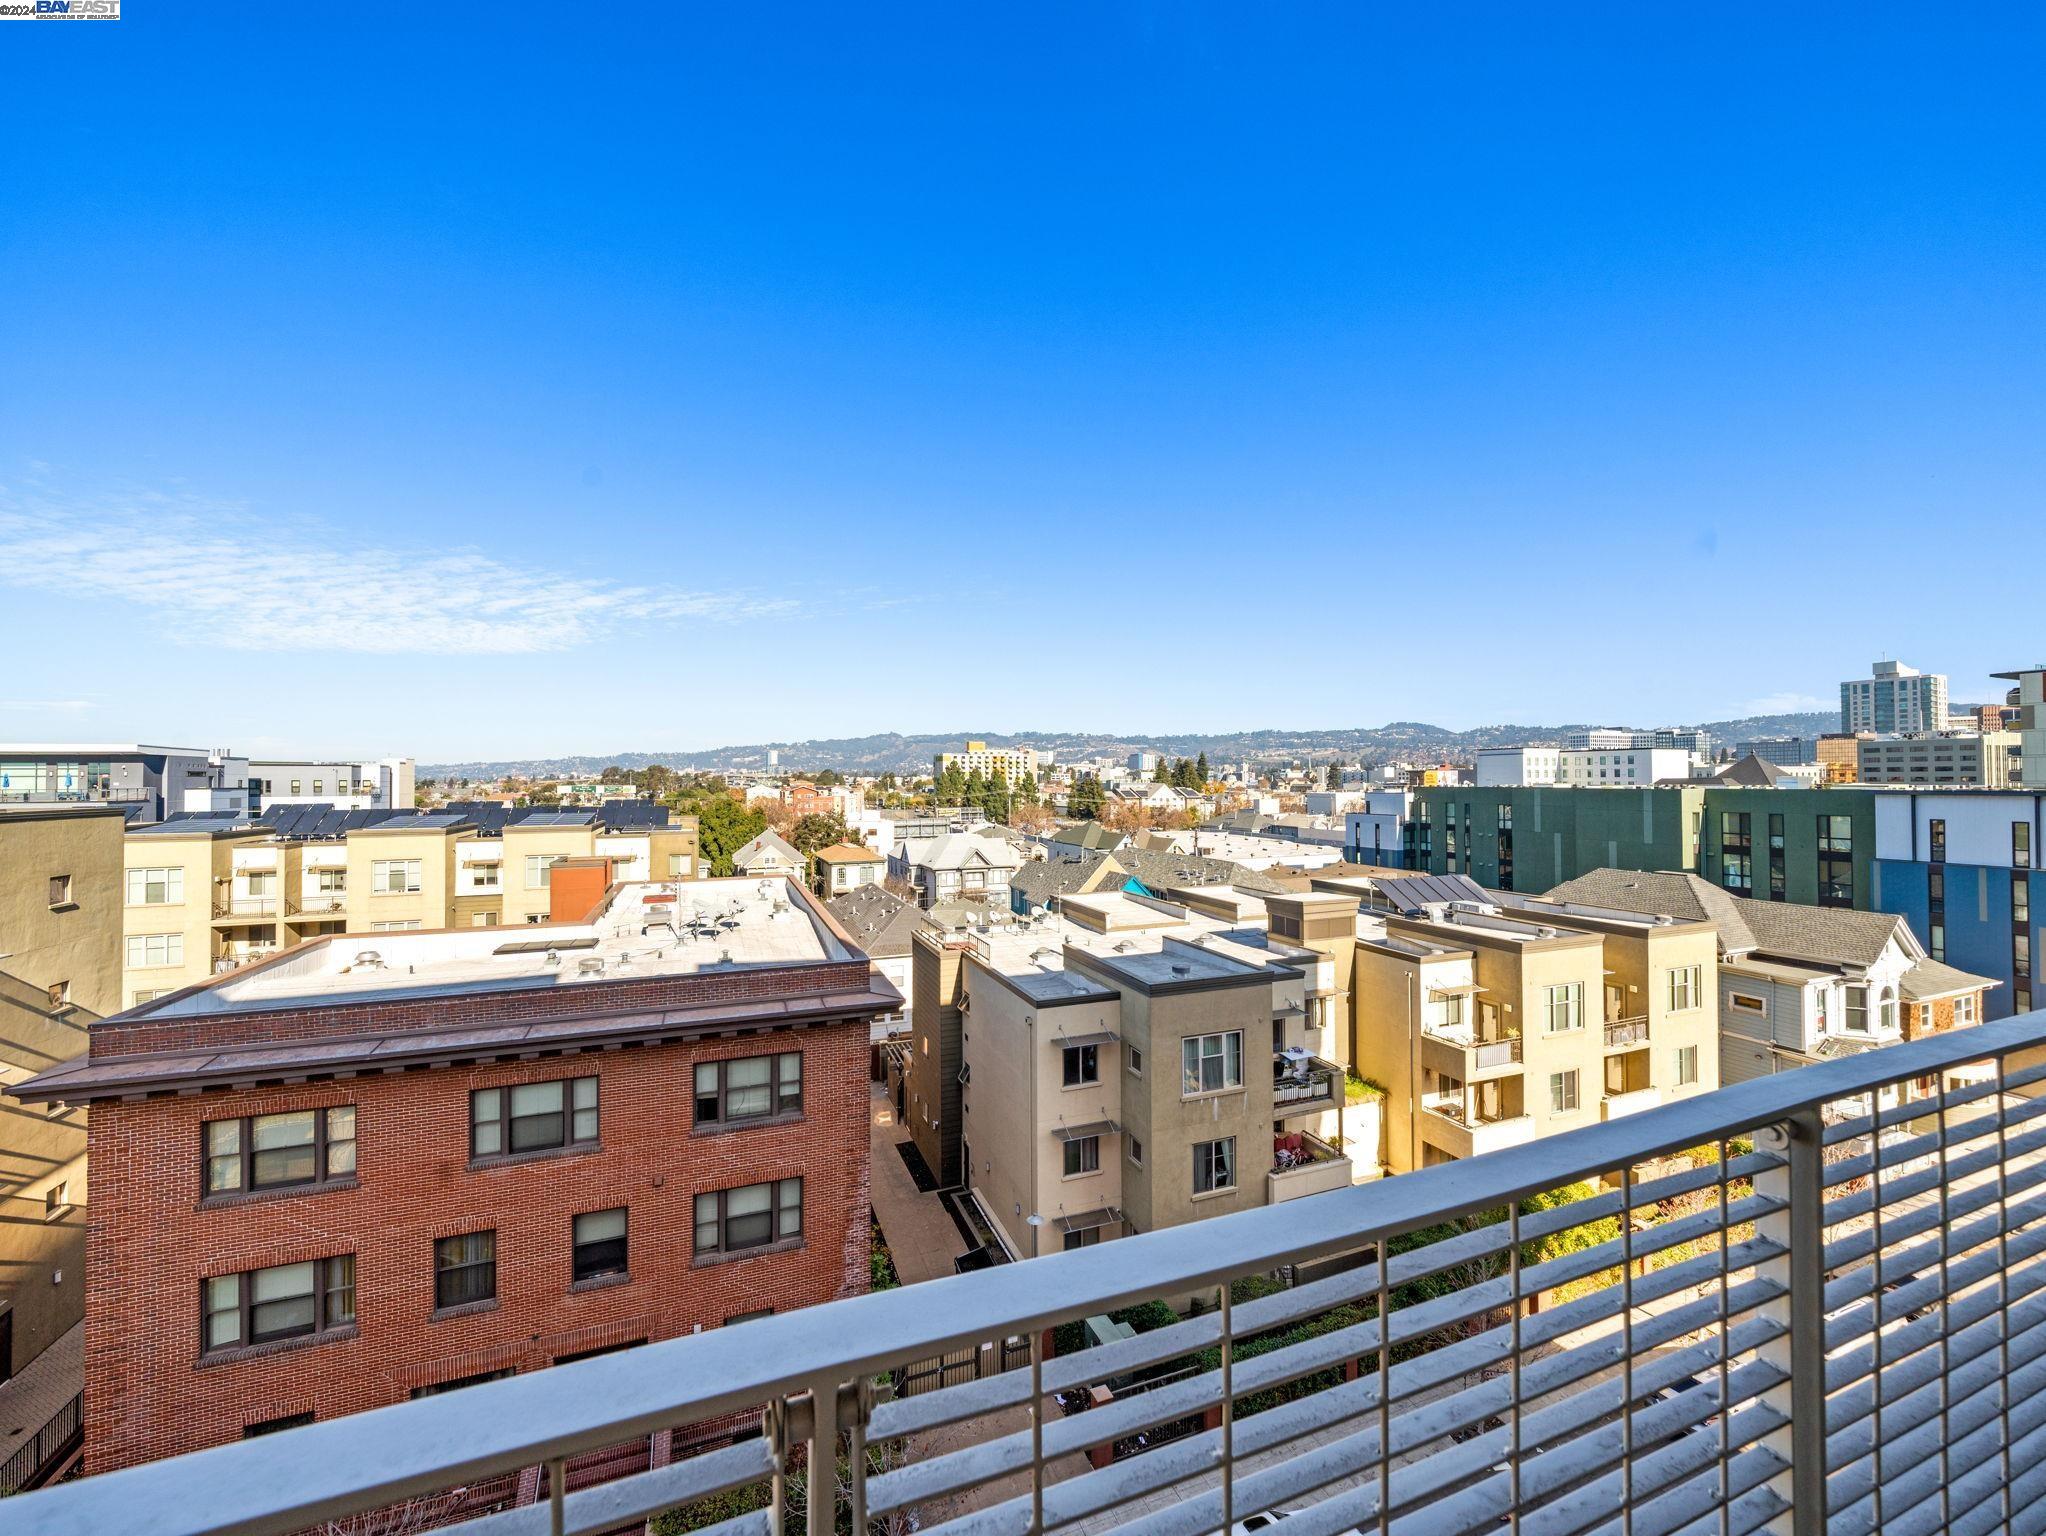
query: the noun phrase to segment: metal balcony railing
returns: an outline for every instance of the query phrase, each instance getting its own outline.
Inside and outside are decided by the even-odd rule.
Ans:
[[[212,904],[212,916],[216,919],[232,919],[265,920],[295,912],[297,908],[278,896],[215,897]]]
[[[1522,1062],[1522,1040],[1518,1033],[1483,1039],[1470,1029],[1453,1030],[1438,1026],[1423,1025],[1421,1033],[1426,1037],[1467,1053],[1475,1070],[1485,1070]]]
[[[1196,1536],[1282,1509],[1286,1536],[1492,1531],[1656,1533],[2037,1531],[2046,1526],[2046,1102],[2046,1067],[2019,1065],[2046,1043],[2046,1013],[2034,1013],[1759,1079],[1484,1157],[1018,1263],[773,1316],[76,1482],[7,1501],[8,1526],[40,1536],[279,1536],[527,1470],[539,1502],[472,1521],[470,1534],[607,1532],[733,1490],[738,1496],[684,1520],[718,1536],[922,1531],[922,1536],[1034,1536],[1055,1531]],[[751,1413],[761,1434],[591,1486],[573,1486],[568,1463],[625,1443]],[[898,1366],[1020,1338],[1019,1367],[890,1402],[876,1390]],[[1058,1328],[1141,1302],[1192,1295],[1206,1302],[1181,1320],[1066,1355],[1050,1352]]]
[[[1607,1049],[1621,1048],[1647,1041],[1649,1034],[1649,1022],[1646,1014],[1607,1020],[1604,1025],[1604,1044]]]
[[[1309,1058],[1298,1065],[1287,1063],[1281,1069],[1275,1065],[1273,1096],[1275,1108],[1283,1109],[1293,1105],[1326,1101],[1340,1102],[1344,1093],[1341,1069],[1318,1058]]]

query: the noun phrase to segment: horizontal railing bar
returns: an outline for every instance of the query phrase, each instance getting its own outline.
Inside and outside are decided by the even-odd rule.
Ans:
[[[1192,1293],[1243,1276],[1356,1250],[1663,1156],[1780,1123],[1814,1108],[1970,1063],[1996,1063],[2046,1043],[2046,1017],[2029,1014],[1762,1078],[1488,1155],[1419,1170],[1395,1179],[1162,1230],[1071,1252],[779,1314],[734,1331],[716,1329],[585,1362],[533,1373],[90,1478],[25,1496],[39,1536],[190,1536],[274,1536],[446,1487],[625,1442],[684,1420],[748,1410],[832,1376],[845,1383],[970,1344],[1039,1330],[1164,1294]]]
[[[1969,1230],[1980,1230],[1988,1220],[1993,1233],[2003,1227],[2002,1213],[2013,1193],[2046,1186],[2046,1165],[2023,1169],[2024,1178],[2006,1180],[2001,1191],[1994,1182],[1972,1189],[1948,1192],[1944,1217],[1938,1202],[1928,1202],[1919,1208],[1886,1217],[1882,1231],[1884,1268],[1895,1274],[1907,1254],[1924,1253],[1927,1245],[1897,1251],[1900,1245],[1963,1217],[1983,1216],[1969,1223]],[[1871,1261],[1876,1252],[1876,1233],[1872,1221],[1867,1227],[1826,1244],[1823,1258],[1828,1270],[1838,1272],[1829,1286],[1844,1288],[1850,1280],[1873,1269]],[[2021,1202],[2015,1211],[2037,1202]]]
[[[1987,1346],[1976,1350],[1949,1373],[1935,1372],[1893,1395],[1886,1393],[1883,1406],[1882,1445],[1886,1459],[1929,1441],[1936,1452],[1940,1433],[1956,1421],[1955,1409],[1989,1391],[1997,1392],[1990,1411],[2001,1405],[2000,1389],[2006,1384],[1999,1344],[2001,1338],[2000,1319],[1990,1319],[1982,1325],[1990,1334]],[[1863,1400],[1848,1406],[1852,1416],[1836,1425],[1829,1401],[1827,1469],[1829,1473],[1843,1470],[1874,1453],[1874,1416],[1865,1406],[1870,1383],[1865,1380],[1853,1389]],[[2035,1378],[2046,1372],[2045,1325],[2036,1322],[2016,1336],[2030,1341],[2011,1380],[2029,1370]],[[1935,1433],[1930,1438],[1918,1433],[1929,1425]]]
[[[1964,1104],[2013,1092],[2046,1081],[2046,1062],[2007,1073],[2008,1060],[1999,1062],[1999,1076],[1948,1092],[1947,1104]],[[1884,1132],[1924,1116],[1921,1106],[1937,1101],[1930,1098],[1916,1098],[1902,1104],[1892,1104],[1875,1119],[1865,1115],[1827,1127],[1826,1145],[1868,1133],[1879,1123]],[[1970,1061],[1948,1061],[1948,1066],[1979,1066],[2004,1054],[1999,1051],[1987,1051]],[[1879,1051],[1870,1051],[1869,1055],[1878,1055]]]
[[[1591,1536],[1749,1536],[1790,1511],[1792,1507],[1769,1484],[1788,1470],[1788,1463],[1765,1446],[1739,1452],[1727,1463],[1727,1500],[1722,1523],[1717,1477],[1706,1480],[1706,1513],[1694,1515],[1700,1500],[1685,1489],[1672,1490],[1649,1500],[1634,1511],[1630,1521],[1610,1520],[1592,1530]]]
[[[563,1499],[564,1536],[588,1536],[615,1530],[620,1526],[734,1488],[768,1479],[773,1471],[773,1453],[765,1440],[755,1439],[569,1493]],[[447,1528],[447,1536],[542,1536],[552,1530],[550,1508],[544,1502],[493,1513]],[[734,1526],[728,1536],[766,1536],[767,1512],[763,1510],[736,1517],[714,1529]]]
[[[1269,1449],[1301,1433],[1353,1420],[1377,1409],[1380,1385],[1374,1376],[1367,1376],[1236,1422],[1237,1457]],[[1390,1375],[1394,1400],[1439,1385],[1444,1379],[1473,1374],[1510,1353],[1512,1329],[1504,1327],[1393,1366]],[[1522,1380],[1530,1398],[1552,1392],[1619,1363],[1626,1341],[1619,1333],[1531,1363]],[[1098,1470],[1056,1484],[1044,1491],[1047,1524],[1056,1525],[1107,1508],[1122,1493],[1122,1485]],[[1216,1430],[1147,1453],[1136,1461],[1155,1464],[1160,1476],[1147,1480],[1143,1492],[1210,1470],[1221,1439]],[[1005,1504],[963,1515],[926,1532],[924,1536],[1012,1536],[1028,1528],[1032,1500],[1021,1495]],[[1720,1311],[1717,1298],[1706,1298],[1636,1324],[1636,1344],[1650,1348],[1664,1341],[1716,1321]],[[1457,1400],[1510,1389],[1510,1383],[1494,1381],[1467,1388],[1452,1398],[1425,1403],[1394,1420],[1396,1454],[1441,1437],[1432,1418],[1422,1419],[1423,1434],[1406,1434],[1403,1428]],[[1523,1324],[1523,1345],[1540,1347],[1530,1330],[1539,1321],[1559,1335],[1585,1326],[1585,1304],[1575,1301]],[[1749,1281],[1729,1294],[1728,1317],[1739,1318],[1754,1307],[1786,1294],[1773,1282]],[[1683,1290],[1691,1277],[1678,1275],[1661,1285],[1637,1282],[1636,1301],[1651,1301]],[[1757,1341],[1780,1336],[1782,1324],[1761,1319]],[[1479,1358],[1469,1346],[1489,1342],[1496,1350]],[[1494,1410],[1488,1404],[1467,1416],[1479,1423]]]
[[[1984,1292],[1989,1304],[1978,1309],[1974,1320],[1957,1327],[1950,1323],[1942,1335],[1948,1347],[1937,1358],[1922,1346],[1902,1357],[1884,1351],[1881,1400],[1886,1416],[1894,1403],[1946,1371],[2000,1351],[2008,1317],[2015,1337],[2023,1337],[2046,1323],[2046,1266],[2029,1266],[2033,1283],[2018,1294],[2025,1298],[2022,1305],[2005,1309],[1994,1289]],[[1874,1348],[1872,1340],[1856,1348],[1852,1362],[1839,1355],[1828,1361],[1828,1431],[1842,1431],[1874,1411],[1872,1405],[1875,1391]],[[1837,1381],[1832,1367],[1840,1365]]]
[[[1890,1176],[1867,1189],[1829,1198],[1824,1205],[1828,1226],[1868,1215],[1877,1205],[1890,1206],[1915,1198],[1941,1186],[1991,1170],[2007,1159],[2028,1156],[2046,1146],[2046,1127],[2038,1127],[2018,1137],[2007,1137],[2001,1146],[1994,1142],[1981,1148],[1911,1172],[1899,1172],[1901,1165],[1912,1159],[1886,1148],[1881,1170]],[[2037,1102],[2037,1114],[2046,1115],[2046,1098]],[[1939,1150],[1936,1146],[1931,1153],[1917,1154],[1928,1158]],[[1845,1180],[1828,1180],[1829,1187]]]
[[[1826,1322],[1825,1343],[1830,1358],[1844,1346],[1870,1333],[1879,1319],[1883,1326],[1896,1321],[1915,1309],[1902,1288],[1871,1296],[1872,1286],[1858,1283],[1863,1273],[1872,1273],[1872,1266],[1829,1282],[1825,1292]],[[1994,1232],[1979,1240],[1972,1231],[1964,1238],[1964,1256],[1947,1261],[1948,1285],[1957,1271],[1969,1287],[1994,1275],[2009,1258],[2029,1259],[2046,1250],[2046,1229],[2035,1228],[2019,1232],[1999,1245]],[[1910,1250],[1906,1261],[1916,1267],[1906,1270],[1917,1281],[1938,1276],[1928,1274],[1940,1261],[1936,1240]],[[1952,1304],[1960,1307],[1969,1298],[1957,1296]],[[2032,1204],[2046,1209],[2046,1199]]]
[[[1048,1392],[1069,1390],[1216,1344],[1220,1337],[1218,1319],[1209,1315],[1046,1362],[1041,1379]],[[877,1407],[869,1432],[872,1440],[887,1440],[1028,1401],[1029,1382],[1021,1372],[962,1384]],[[1342,1304],[1374,1296],[1379,1286],[1375,1261],[1351,1271],[1237,1305],[1234,1313],[1239,1340]],[[1388,1267],[1391,1285],[1397,1286],[1505,1251],[1511,1241],[1504,1220],[1394,1256]],[[1522,1244],[1621,1213],[1622,1195],[1612,1192],[1523,1216],[1521,1223]],[[1717,1164],[1674,1174],[1636,1186],[1636,1207],[1718,1184]],[[1750,1153],[1729,1160],[1728,1179],[1747,1179],[1782,1166],[1784,1160],[1774,1153]]]
[[[1528,1468],[1538,1465],[1541,1456],[1577,1447],[1587,1428],[1615,1427],[1628,1402],[1626,1383],[1616,1378],[1592,1385],[1562,1401],[1523,1415],[1521,1430],[1523,1495],[1528,1488]],[[1405,1512],[1418,1502],[1436,1499],[1457,1482],[1484,1475],[1511,1454],[1512,1431],[1501,1428],[1435,1454],[1393,1476],[1398,1491],[1390,1506],[1395,1513]],[[1694,1359],[1665,1357],[1636,1365],[1633,1386],[1634,1415],[1637,1426],[1653,1409],[1659,1421],[1673,1401],[1641,1407],[1643,1400],[1680,1382],[1697,1369]],[[1788,1379],[1780,1367],[1754,1360],[1727,1373],[1731,1404],[1738,1407]],[[1723,1411],[1717,1372],[1693,1388],[1674,1393],[1692,1422],[1701,1422]],[[1624,1450],[1616,1441],[1610,1459],[1593,1457],[1592,1469],[1617,1464]],[[1661,1436],[1636,1427],[1635,1443]]]
[[[894,1469],[868,1481],[869,1512],[886,1513],[1006,1475],[1030,1465],[1034,1433],[1026,1428]],[[1098,1445],[1220,1404],[1220,1369],[1163,1388],[1119,1398],[1105,1406],[1052,1423],[1041,1435],[1046,1456]],[[1376,1352],[1381,1338],[1381,1319],[1373,1318],[1234,1365],[1238,1397],[1286,1383]],[[1394,1347],[1512,1303],[1514,1279],[1503,1277],[1393,1312],[1387,1336]],[[1526,1291],[1538,1291],[1613,1268],[1622,1258],[1622,1241],[1616,1239],[1521,1270],[1518,1281]],[[1719,1231],[1717,1209],[1671,1222],[1633,1238],[1636,1257]],[[1670,1276],[1690,1265],[1717,1275],[1719,1262],[1716,1252],[1659,1272]],[[1752,1195],[1734,1204],[1764,1214],[1781,1208],[1781,1201]],[[1772,1245],[1760,1241],[1746,1246],[1755,1256],[1731,1267],[1744,1269],[1768,1256]],[[1617,1309],[1618,1288],[1608,1288]]]
[[[1860,1531],[1875,1535],[1873,1477],[1850,1471],[1829,1476],[1828,1533]],[[2034,1397],[2018,1399],[2007,1416],[2013,1433],[2012,1450],[2013,1465],[2020,1465],[2019,1456],[2046,1453],[2046,1401]],[[1956,1438],[1948,1449],[1948,1462],[1961,1461],[1974,1468],[1987,1464],[2001,1469],[2002,1419],[1993,1415],[1989,1421]],[[1936,1492],[1941,1470],[1937,1462],[1928,1467],[1912,1466],[1885,1482],[1885,1504],[1892,1486],[1907,1497],[1913,1485],[1923,1485],[1928,1474],[1934,1485],[1902,1506],[1907,1509]],[[1835,1497],[1835,1488],[1849,1487],[1849,1498]]]
[[[2009,1130],[2046,1116],[2046,1097],[1996,1105],[1991,1112],[1954,1120],[1951,1104],[1945,1127],[1882,1148],[1880,1159],[1873,1150],[1824,1165],[1827,1188],[1874,1172],[1878,1165],[1887,1169],[1952,1148],[2003,1135],[2007,1142]],[[1913,1100],[1914,1119],[1938,1119],[1938,1099]],[[1950,1158],[1948,1166],[1958,1168],[1960,1163]]]
[[[1601,1472],[1625,1454],[1625,1440],[1617,1423],[1588,1430],[1564,1446],[1530,1458],[1524,1454],[1519,1471],[1519,1528],[1525,1532],[1565,1532],[1579,1516],[1548,1503],[1590,1478],[1594,1487],[1619,1486],[1618,1472]],[[1477,1529],[1513,1511],[1511,1479],[1504,1470],[1393,1525],[1396,1536],[1424,1536],[1444,1528]],[[1752,1404],[1728,1416],[1728,1444],[1744,1446],[1775,1432],[1788,1424],[1784,1414],[1765,1404]],[[1660,1440],[1663,1426],[1693,1424],[1698,1408],[1679,1399],[1636,1417],[1653,1421],[1648,1428],[1634,1430],[1635,1440]],[[1698,1454],[1717,1454],[1718,1436],[1699,1436]],[[1609,1491],[1598,1502],[1599,1511],[1611,1508],[1617,1501]],[[1664,1449],[1681,1450],[1681,1443]]]
[[[1961,1103],[1961,1091],[1967,1092],[1971,1099],[2015,1092],[2024,1087],[2046,1082],[2046,1062],[2012,1071],[2008,1069],[2008,1049],[1991,1049],[1963,1062],[1947,1061],[1943,1067],[1997,1063],[1999,1076],[1949,1095],[1949,1103]],[[1823,1138],[1825,1146],[1870,1133],[1876,1128],[1876,1120],[1865,1114],[1853,1119],[1835,1122],[1827,1126]],[[1891,1106],[1881,1112],[1880,1127],[1886,1129],[1922,1116],[1918,1106],[1929,1101],[1919,1100]],[[1843,1099],[1869,1090],[1862,1089],[1837,1096]],[[1876,1051],[1864,1053],[1864,1057],[1884,1054]],[[1952,1031],[1951,1036],[1963,1035],[1968,1031]]]
[[[1512,1408],[1512,1380],[1500,1378],[1413,1406],[1396,1423],[1395,1450],[1406,1453]],[[1527,1363],[1521,1370],[1521,1399],[1523,1406],[1622,1364],[1630,1342],[1626,1330],[1616,1330],[1605,1338]],[[1784,1295],[1783,1288],[1756,1281],[1750,1294],[1728,1295],[1729,1338],[1742,1340],[1733,1354],[1757,1349],[1785,1334],[1788,1325],[1772,1316],[1743,1320],[1747,1311]],[[1700,1327],[1699,1314],[1708,1322],[1718,1322],[1718,1299],[1706,1299],[1640,1320],[1633,1326],[1631,1341],[1636,1359],[1644,1358],[1644,1351],[1660,1348]],[[1675,1380],[1718,1362],[1719,1347],[1717,1338],[1663,1353],[1635,1370],[1636,1383],[1647,1381],[1669,1361],[1689,1361],[1694,1369],[1674,1371]],[[1671,1323],[1682,1314],[1685,1326]]]
[[[1717,1500],[1716,1480],[1700,1476],[1717,1462],[1720,1451],[1718,1436],[1700,1425],[1634,1459],[1630,1481],[1616,1467],[1532,1511],[1522,1511],[1519,1524],[1533,1536],[1572,1536],[1595,1527],[1610,1510],[1630,1496],[1636,1502],[1635,1529],[1653,1528],[1658,1522],[1641,1514],[1639,1504],[1659,1497],[1668,1499],[1660,1523],[1668,1526],[1684,1522]],[[1774,1405],[1758,1405],[1736,1412],[1729,1427],[1730,1445],[1745,1450],[1788,1425],[1787,1417]],[[1766,1463],[1752,1468],[1758,1474]]]

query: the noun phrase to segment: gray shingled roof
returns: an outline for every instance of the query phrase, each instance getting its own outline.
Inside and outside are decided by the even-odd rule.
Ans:
[[[1178,886],[1233,885],[1245,890],[1265,894],[1284,894],[1286,888],[1260,874],[1232,861],[1200,855],[1147,851],[1131,848],[1118,851],[1113,857],[1149,890],[1161,893]]]
[[[1021,892],[1026,902],[1034,906],[1045,906],[1055,896],[1079,892],[1108,855],[1096,853],[1076,858],[1061,857],[1027,862],[1012,875],[1009,884],[1011,890]],[[1119,865],[1122,856],[1116,855]]]
[[[911,936],[924,918],[918,906],[876,885],[868,885],[826,901],[824,906],[869,957],[884,958],[910,953]]]
[[[1906,998],[1916,1003],[2001,985],[2000,981],[1966,972],[1936,960],[1926,959],[1920,961],[1904,974],[1901,986]]]
[[[804,863],[803,855],[792,845],[769,828],[763,831],[735,852],[733,859],[735,867],[742,867],[759,855],[770,850],[786,861],[792,862],[799,867]]]
[[[1683,872],[1649,872],[1600,868],[1545,892],[1548,899],[1646,914],[1663,914],[1682,920],[1706,920],[1718,927],[1722,952],[1757,952],[1840,965],[1866,966],[1875,962],[1894,938],[1914,958],[1923,953],[1902,917],[1891,914],[1763,901],[1735,896],[1694,874]]]

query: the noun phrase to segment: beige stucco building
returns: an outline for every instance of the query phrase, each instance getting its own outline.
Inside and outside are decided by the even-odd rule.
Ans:
[[[239,819],[170,821],[128,830],[124,866],[113,882],[124,898],[125,935],[119,1007],[129,1007],[311,938],[329,935],[539,923],[549,912],[549,869],[560,859],[605,858],[616,881],[692,879],[698,876],[696,821],[610,830],[590,813],[502,825],[493,834],[459,811],[397,816],[330,836],[292,837]]]
[[[88,1023],[121,1007],[122,910],[119,901],[124,821],[118,807],[91,805],[0,806],[0,1382],[25,1366],[81,1320],[88,1184],[84,1110],[29,1109],[6,1094],[5,1088],[82,1053]]]
[[[1354,987],[1357,1067],[1387,1089],[1388,1159],[1396,1172],[1493,1151],[1710,1090],[1718,1085],[1717,945],[1713,926],[1619,913],[1582,916],[1462,882],[1454,900],[1417,900],[1423,894],[1449,894],[1446,881],[1380,881],[1386,911],[1360,919]]]
[[[1120,893],[1063,897],[1058,911],[1020,920],[996,911],[960,930],[930,925],[916,939],[914,1036],[906,1110],[926,1160],[947,1181],[969,1188],[1013,1257],[1033,1256],[1341,1187],[1380,1171],[1377,1134],[1351,1155],[1344,1147],[1346,1026],[1332,1002],[1334,963],[1313,948],[1274,937],[1264,900],[1286,904],[1290,916],[1344,904],[1341,897],[1263,897],[1208,889],[1160,900]]]

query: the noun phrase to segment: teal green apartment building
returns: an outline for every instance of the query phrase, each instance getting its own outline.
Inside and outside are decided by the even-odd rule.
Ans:
[[[1738,894],[1802,904],[1869,908],[1875,843],[1874,794],[1852,787],[1790,790],[1711,787],[1701,784],[1634,789],[1533,786],[1439,786],[1416,790],[1404,835],[1409,868],[1463,874],[1490,888],[1538,893],[1600,867],[1695,873]]]

